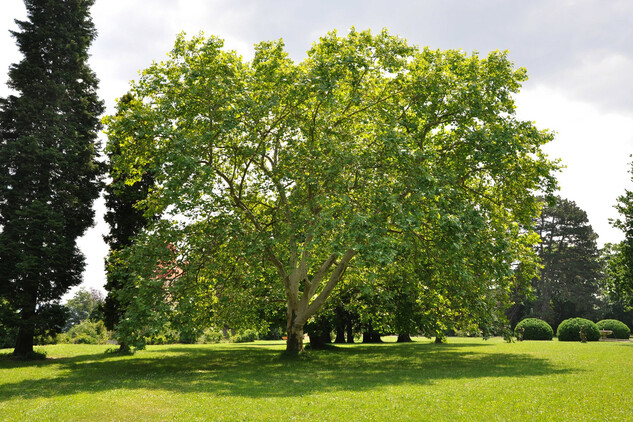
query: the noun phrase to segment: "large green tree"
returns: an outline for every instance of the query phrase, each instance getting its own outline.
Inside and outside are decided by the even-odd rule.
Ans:
[[[33,349],[33,336],[43,304],[57,300],[72,286],[80,284],[85,260],[76,245],[76,240],[93,222],[92,202],[99,194],[102,169],[96,160],[97,146],[96,140],[103,106],[96,96],[97,79],[88,66],[88,49],[96,34],[89,12],[93,0],[25,0],[28,21],[17,21],[20,30],[12,33],[24,57],[22,61],[10,67],[8,85],[16,94],[0,100],[0,293],[20,314],[14,355],[28,355]]]
[[[390,264],[403,238],[414,238],[432,266],[436,255],[447,268],[435,272],[456,278],[442,280],[473,292],[472,304],[487,287],[506,291],[513,282],[513,264],[530,258],[534,234],[520,230],[539,212],[534,190],[551,190],[555,183],[551,173],[556,167],[539,149],[553,136],[515,118],[513,97],[525,77],[524,69],[515,69],[504,53],[494,52],[485,58],[456,51],[420,50],[384,31],[377,35],[353,30],[344,38],[332,32],[313,45],[304,61],[296,64],[285,54],[282,41],[257,44],[253,61],[245,64],[236,53],[223,50],[219,38],[179,37],[167,61],[153,64],[131,88],[134,101],[125,112],[107,118],[108,138],[122,146],[121,160],[116,165],[135,182],[148,165],[155,170],[156,187],[145,202],[148,212],[164,215],[148,229],[146,247],[137,247],[129,262],[146,263],[150,247],[161,256],[136,272],[136,283],[148,294],[133,293],[134,298],[151,297],[150,292],[163,292],[181,279],[202,278],[205,272],[190,257],[196,256],[186,235],[160,246],[155,243],[162,233],[206,233],[208,271],[216,271],[217,277],[204,277],[209,284],[245,279],[247,274],[263,274],[261,267],[274,269],[287,306],[288,351],[301,351],[304,325],[321,307],[347,271]],[[157,312],[157,302],[130,313],[127,321]],[[174,294],[160,301],[166,310],[175,307]],[[178,277],[166,269],[167,262],[178,262]]]
[[[536,248],[543,266],[540,277],[533,280],[534,300],[529,303],[527,311],[529,315],[542,318],[555,328],[565,319],[573,317],[583,317],[593,319],[599,316],[600,300],[600,285],[602,274],[602,265],[596,241],[598,237],[589,223],[586,212],[581,209],[572,201],[557,197],[552,205],[545,203],[541,214],[535,223],[535,228],[543,241]]]

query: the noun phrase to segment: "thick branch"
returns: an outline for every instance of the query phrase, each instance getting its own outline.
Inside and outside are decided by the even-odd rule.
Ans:
[[[297,318],[295,322],[296,325],[304,325],[310,317],[322,306],[342,277],[350,262],[357,252],[351,249],[346,251],[340,262],[337,265],[324,288],[319,294]]]
[[[318,287],[333,264],[336,259],[336,254],[331,254],[321,265],[318,270],[312,278],[310,282],[306,283],[305,289],[303,292],[301,302],[301,310],[305,310],[308,306],[310,300],[314,295]]]

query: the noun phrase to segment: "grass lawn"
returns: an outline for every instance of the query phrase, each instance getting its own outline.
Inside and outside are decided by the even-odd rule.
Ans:
[[[35,362],[0,361],[0,421],[68,420],[279,420],[341,421],[356,420],[553,420],[576,421],[633,420],[633,342],[564,343],[556,341],[542,342],[530,341],[508,344],[499,339],[484,341],[480,339],[451,338],[448,344],[436,345],[424,338],[410,344],[344,345],[328,351],[311,351],[306,359],[288,361],[280,358],[283,342],[259,342],[247,344],[187,345],[152,346],[131,356],[104,354],[108,346],[60,345],[41,347],[48,355],[48,360]]]

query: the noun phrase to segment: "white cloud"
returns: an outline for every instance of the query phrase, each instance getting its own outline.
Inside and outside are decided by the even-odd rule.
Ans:
[[[575,93],[578,97],[586,99],[590,98],[605,109],[612,110],[624,107],[630,104],[633,91],[633,78],[629,77],[633,74],[633,56],[629,57],[616,53],[591,52],[585,55],[575,67],[558,75],[559,86],[563,86],[566,91]]]
[[[608,224],[609,218],[618,218],[617,213],[614,208],[618,196],[622,195],[626,188],[631,189],[629,169],[631,160],[630,155],[633,151],[633,116],[629,114],[609,113],[594,105],[571,100],[559,91],[543,86],[522,91],[517,100],[517,114],[521,119],[535,121],[539,128],[554,130],[557,134],[556,139],[544,148],[551,158],[560,158],[566,167],[558,177],[560,185],[560,195],[576,202],[578,206],[587,212],[591,224],[600,237],[599,244],[618,242],[623,238],[622,233]]]

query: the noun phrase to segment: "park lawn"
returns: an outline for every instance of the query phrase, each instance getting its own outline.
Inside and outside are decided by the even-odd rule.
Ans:
[[[184,345],[151,346],[131,356],[105,354],[106,346],[78,345],[59,345],[40,347],[49,357],[46,361],[24,362],[0,359],[0,420],[60,420],[228,420],[310,420],[314,421],[381,420],[633,420],[633,342],[612,342],[570,343],[554,341],[542,342],[531,341],[509,344],[499,339],[450,338],[448,344],[436,345],[424,338],[408,344],[342,345],[330,350],[310,351],[307,357],[294,361],[280,358],[283,342],[259,342],[247,344]]]

